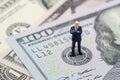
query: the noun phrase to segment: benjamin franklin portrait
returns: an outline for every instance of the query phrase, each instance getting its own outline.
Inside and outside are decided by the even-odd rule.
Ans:
[[[100,51],[102,59],[108,64],[111,65],[113,65],[113,68],[105,75],[103,80],[120,80],[120,5],[112,8],[110,8],[101,12],[97,18],[96,17],[94,28],[96,32],[97,35],[96,36],[97,49]]]

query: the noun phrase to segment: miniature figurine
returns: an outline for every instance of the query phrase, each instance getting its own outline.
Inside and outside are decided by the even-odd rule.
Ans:
[[[70,57],[74,57],[75,55],[75,45],[77,41],[78,47],[78,52],[81,56],[82,55],[81,48],[81,38],[82,30],[82,26],[79,26],[79,22],[77,21],[75,21],[74,26],[71,27],[70,32],[72,35],[72,52],[70,56]]]

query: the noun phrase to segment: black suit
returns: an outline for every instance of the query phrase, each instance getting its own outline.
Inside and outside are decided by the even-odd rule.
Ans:
[[[80,25],[76,30],[74,26],[72,26],[70,30],[70,32],[72,35],[72,55],[75,55],[74,51],[75,47],[75,43],[77,42],[78,46],[78,50],[79,54],[83,54],[81,52],[81,39],[82,29]],[[79,31],[79,32],[78,33],[78,31]]]

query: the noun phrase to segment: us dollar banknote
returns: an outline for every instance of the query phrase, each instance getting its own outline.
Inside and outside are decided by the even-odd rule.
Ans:
[[[39,25],[40,25],[44,23],[50,22],[60,18],[63,18],[67,16],[71,15],[75,13],[81,13],[92,8],[97,7],[102,4],[106,3],[107,2],[114,1],[112,0],[61,0],[61,2],[58,6],[58,4],[53,6],[50,10],[48,10],[46,14],[39,20],[37,21],[39,22],[35,22],[37,23],[32,26]]]
[[[6,43],[5,39],[7,36],[11,36],[12,35],[17,34],[26,30],[31,27],[31,24],[38,19],[48,10],[55,5],[59,5],[61,3],[57,0],[1,0],[0,3],[0,9],[1,7],[0,12],[0,25],[5,27],[3,28],[2,26],[0,29],[0,34],[1,32],[0,39],[0,62],[3,63],[8,66],[17,70],[21,71],[26,74],[29,74],[27,70],[26,71],[25,67],[20,60],[14,51],[11,48],[10,49]],[[33,7],[37,10],[29,11],[27,10],[31,10]],[[25,13],[22,15],[20,14]],[[81,1],[80,1],[81,3],[83,2]],[[30,13],[33,12],[35,13]],[[18,16],[20,17],[15,17]],[[34,20],[33,18],[34,16]],[[30,18],[32,19],[29,19]]]
[[[56,0],[53,1],[55,1],[54,4],[52,0],[51,6],[48,7],[50,8],[46,8],[47,4],[45,6],[42,1],[45,1],[43,0],[40,2],[39,0],[39,4],[37,0],[0,0],[0,27],[1,25],[0,30],[0,50],[1,48],[0,53],[0,63],[4,64],[23,73],[31,76],[15,53],[8,45],[5,40],[6,37],[9,36],[17,34],[23,32],[32,26],[30,25],[32,24],[38,20],[42,15],[56,3]]]
[[[11,67],[15,69],[18,69],[19,71],[23,71],[24,69],[23,68],[25,68],[25,67],[15,53],[11,48],[9,48],[9,46],[6,44],[5,39],[4,39],[6,36],[10,36],[15,34],[17,34],[26,30],[31,26],[32,23],[34,23],[34,22],[32,22],[29,18],[27,20],[24,21],[23,19],[26,19],[27,16],[28,16],[28,14],[25,15],[23,15],[26,16],[26,17],[23,18],[23,19],[19,20],[16,18],[16,15],[12,14],[13,17],[10,17],[10,18],[5,15],[10,15],[10,11],[12,12],[12,10],[16,9],[16,7],[18,7],[20,5],[24,4],[22,0],[21,1],[12,1],[12,0],[7,0],[5,1],[5,0],[1,0],[1,3],[4,3],[4,5],[1,5],[1,8],[2,6],[7,5],[10,6],[10,10],[9,10],[9,7],[8,10],[6,10],[6,12],[4,11],[3,13],[1,9],[1,13],[3,16],[1,16],[1,20],[4,20],[1,22],[1,26],[3,26],[4,25],[5,27],[4,27],[4,30],[2,30],[2,27],[1,27],[0,31],[1,31],[2,34],[1,34],[0,40],[1,42],[0,42],[0,47],[2,50],[0,51],[0,55],[1,57],[0,58],[2,59],[0,61],[2,63],[6,64],[6,65],[9,65]],[[47,10],[50,9],[53,5],[57,5],[60,6],[61,5],[61,2],[63,4],[63,3],[65,0],[62,1],[62,0],[61,1],[57,1],[57,0],[37,0],[35,1],[35,0],[27,1],[27,0],[25,0],[26,1],[26,3],[28,2],[28,3],[31,2],[32,4],[34,4],[34,5],[39,5],[41,8],[38,8],[38,11],[36,11],[34,15],[30,14],[29,15],[32,15],[33,17],[35,17],[34,15],[36,15],[36,18],[35,18],[37,20],[37,18],[40,18]],[[82,7],[85,7],[86,5],[88,5],[88,4],[90,5],[91,3],[92,5],[94,4],[95,6],[97,2],[97,4],[101,4],[107,2],[105,0],[101,0],[101,1],[94,1],[94,0],[90,0],[90,1],[84,1],[84,0],[81,0],[81,1],[74,1],[74,3],[73,4],[77,4],[76,7],[78,6],[80,7],[80,5],[82,5]],[[31,11],[30,12],[28,11],[30,8],[26,8],[26,6],[24,6],[24,7],[22,6],[23,8],[20,9],[21,10],[21,12],[28,13],[28,12],[31,13]],[[16,11],[14,11],[15,12],[15,14],[20,15],[20,12],[19,12],[16,10]],[[15,19],[17,19],[17,20],[14,21],[10,21],[11,19],[15,17]],[[63,12],[64,14],[69,14],[69,12],[66,13],[66,12],[64,12],[65,10]],[[84,10],[89,8],[85,8],[81,10]],[[10,21],[11,22],[6,24],[6,22],[9,22]],[[64,6],[62,6],[62,8],[60,7],[61,10]],[[27,7],[29,7],[29,5],[27,4]],[[67,6],[67,4],[64,4],[65,6]],[[4,17],[6,17],[6,19],[3,19]],[[52,8],[53,11],[53,8],[56,8],[54,7]],[[75,8],[73,9],[74,12]],[[11,4],[8,4],[8,3],[11,3]],[[32,18],[32,20],[35,20]],[[83,3],[85,3],[84,5]],[[13,7],[12,5],[14,5]],[[71,7],[70,5],[69,7]],[[12,7],[13,9],[11,9]],[[8,13],[6,13],[8,11]],[[37,16],[36,14],[38,14]],[[31,22],[29,22],[30,20]],[[26,71],[24,71],[26,73]],[[72,5],[75,6],[75,5]],[[36,7],[33,7],[36,8]],[[79,9],[80,10],[80,8]],[[40,12],[40,11],[42,11]],[[62,13],[62,11],[61,12]],[[43,12],[41,13],[41,12]],[[3,17],[3,16],[5,16]],[[57,19],[58,17],[56,19]],[[37,3],[38,2],[38,3]],[[83,4],[83,5],[82,4]],[[32,6],[31,6],[32,7]],[[89,6],[90,7],[90,6]],[[68,7],[67,7],[68,8]],[[37,10],[37,9],[36,9]],[[33,12],[33,11],[32,11]],[[60,11],[59,11],[60,12]],[[26,15],[27,15],[27,16]],[[63,16],[63,15],[62,15]],[[39,17],[38,16],[39,16]],[[6,21],[5,21],[6,20]],[[4,25],[5,24],[5,25]],[[4,34],[3,34],[4,33]],[[5,43],[5,44],[4,44]]]
[[[35,80],[40,80],[38,79],[47,80],[119,80],[120,77],[119,72],[120,65],[119,62],[120,61],[119,56],[119,27],[119,23],[120,1],[116,0],[116,1],[111,2],[104,5],[100,7],[92,9],[92,10],[85,12],[87,13],[75,14],[74,15],[64,18],[66,19],[60,19],[47,24],[42,25],[39,27],[17,35],[9,37],[7,40],[10,45],[18,55],[25,65],[30,71],[33,76],[34,76]],[[83,54],[82,56],[78,55],[78,53],[76,52],[76,56],[74,57],[70,57],[71,51],[71,40],[70,29],[73,25],[76,20],[79,21],[83,29],[82,38],[82,43],[81,50]],[[77,52],[77,48],[76,46],[75,50]]]
[[[31,77],[30,77],[27,75],[12,68],[8,67],[8,66],[1,63],[0,64],[0,80],[35,80]]]

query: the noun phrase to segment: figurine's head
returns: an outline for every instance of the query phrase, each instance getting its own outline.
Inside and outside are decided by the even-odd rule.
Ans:
[[[77,27],[79,26],[79,22],[77,21],[76,20],[74,24],[76,28]]]
[[[120,58],[118,58],[120,55],[120,6],[118,6],[104,11],[97,17],[95,21],[95,25],[94,27],[97,35],[96,36],[97,49],[101,51],[101,55],[104,61],[108,63],[109,64],[115,64],[118,60]]]

